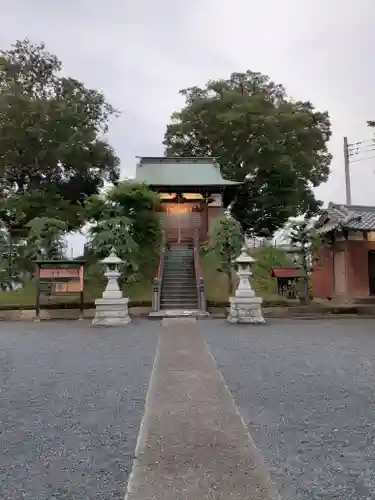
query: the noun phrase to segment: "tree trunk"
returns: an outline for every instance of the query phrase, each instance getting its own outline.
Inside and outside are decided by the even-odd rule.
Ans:
[[[303,278],[302,279],[302,293],[300,297],[300,302],[306,305],[309,301],[309,287],[308,274],[307,255],[304,253],[302,256],[302,263],[304,274]]]

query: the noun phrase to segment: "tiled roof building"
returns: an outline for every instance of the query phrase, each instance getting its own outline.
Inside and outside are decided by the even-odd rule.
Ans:
[[[345,299],[364,297],[375,295],[375,206],[345,205],[331,203],[323,211],[316,225],[317,231],[322,237],[322,244],[319,257],[312,274],[313,293],[314,297],[345,297]]]

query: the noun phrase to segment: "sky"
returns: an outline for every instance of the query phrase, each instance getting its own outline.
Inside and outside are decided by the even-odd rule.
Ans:
[[[7,48],[18,39],[28,38],[34,42],[44,41],[49,49],[63,61],[65,73],[82,81],[88,86],[102,90],[107,98],[122,114],[110,124],[109,139],[121,160],[122,177],[134,176],[137,156],[163,156],[162,140],[170,115],[184,104],[178,90],[195,85],[203,85],[211,78],[226,78],[233,72],[252,70],[267,74],[277,83],[282,83],[291,97],[300,100],[310,100],[319,111],[328,110],[331,118],[333,134],[329,147],[333,157],[329,182],[317,188],[317,196],[325,202],[345,203],[345,185],[342,137],[347,136],[350,143],[372,140],[372,131],[366,127],[366,121],[375,117],[373,49],[375,40],[375,0],[263,0],[259,2],[250,0],[67,0],[13,0],[2,5],[2,26],[0,32],[0,48]],[[355,158],[368,157],[351,165],[352,203],[374,205],[375,159],[375,151]],[[83,237],[75,235],[68,240],[78,254],[83,244]]]

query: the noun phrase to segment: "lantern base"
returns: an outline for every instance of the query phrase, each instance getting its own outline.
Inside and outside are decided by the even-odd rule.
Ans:
[[[229,323],[246,324],[264,324],[265,320],[263,316],[262,307],[262,297],[240,297],[229,297],[230,307],[230,311],[227,319]]]
[[[131,321],[128,310],[128,298],[103,298],[95,299],[96,310],[95,315],[92,324],[96,326],[123,326],[128,325]]]

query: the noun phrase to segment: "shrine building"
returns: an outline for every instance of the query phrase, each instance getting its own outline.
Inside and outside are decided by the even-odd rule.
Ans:
[[[225,214],[222,199],[223,193],[226,188],[239,186],[241,183],[230,181],[223,178],[219,166],[213,157],[141,157],[136,170],[136,181],[144,183],[160,197],[159,213],[161,226],[164,230],[156,274],[153,284],[153,315],[187,314],[207,314],[207,303],[205,293],[204,273],[201,268],[199,247],[201,242],[207,241],[214,219]]]
[[[136,172],[136,181],[146,183],[150,189],[157,192],[161,200],[160,220],[168,242],[181,243],[191,241],[195,230],[199,233],[199,241],[207,240],[214,218],[223,216],[222,194],[224,189],[231,186],[237,186],[241,184],[223,178],[219,166],[213,157],[140,157]]]
[[[317,298],[332,298],[361,299],[375,295],[375,207],[369,206],[342,205],[331,203],[324,209],[317,223],[317,231],[321,236],[322,242],[317,261],[314,266],[312,274],[312,288],[313,296]]]

